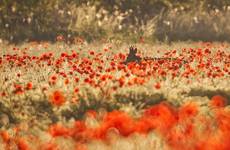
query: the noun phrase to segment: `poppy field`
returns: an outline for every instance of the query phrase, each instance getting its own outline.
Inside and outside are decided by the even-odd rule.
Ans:
[[[143,42],[136,44],[138,58],[144,58],[140,61],[125,63],[129,50],[130,45],[110,42],[104,42],[87,44],[80,38],[75,45],[67,45],[59,39],[58,43],[34,42],[26,43],[20,46],[8,45],[0,45],[0,150],[124,150],[230,150],[230,144],[230,45],[226,43],[198,42],[189,43],[155,44],[147,44]],[[154,57],[159,59],[150,59]]]

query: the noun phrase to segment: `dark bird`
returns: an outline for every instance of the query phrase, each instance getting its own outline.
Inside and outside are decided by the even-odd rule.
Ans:
[[[175,58],[159,57],[145,57],[141,58],[141,57],[136,55],[137,53],[137,48],[133,46],[130,46],[129,51],[129,53],[124,63],[125,64],[129,64],[127,63],[133,62],[140,63],[142,61],[159,61],[164,60],[173,61],[177,61],[181,59]],[[187,61],[183,60],[181,60],[182,64],[180,65],[188,63]]]
[[[129,49],[129,53],[127,57],[125,62],[123,63],[127,64],[131,62],[133,62],[140,63],[141,59],[141,57],[136,55],[137,51],[137,48],[134,48],[132,45]]]

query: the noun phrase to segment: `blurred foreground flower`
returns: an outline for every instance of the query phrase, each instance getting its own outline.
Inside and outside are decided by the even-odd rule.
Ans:
[[[211,103],[210,101],[211,106],[216,107],[224,107],[226,105],[227,101],[228,100],[224,97],[219,95],[216,95],[211,98]]]

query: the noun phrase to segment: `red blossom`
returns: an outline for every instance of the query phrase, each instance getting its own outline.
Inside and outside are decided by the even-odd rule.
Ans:
[[[55,124],[51,126],[50,125],[49,132],[53,137],[60,136],[69,136],[70,130],[59,124]]]
[[[211,106],[216,107],[224,107],[226,105],[227,101],[228,100],[224,97],[220,95],[216,95],[212,97],[210,103]]]
[[[27,143],[23,138],[19,138],[17,142],[18,149],[21,150],[30,150],[30,149]]]
[[[33,86],[32,82],[28,82],[30,83],[27,83],[26,88],[27,90],[31,90],[33,87]]]
[[[50,100],[53,105],[60,106],[64,104],[65,102],[65,98],[62,92],[58,90],[54,91],[50,96]]]
[[[154,86],[156,89],[160,89],[161,87],[161,86],[159,82],[154,85]]]

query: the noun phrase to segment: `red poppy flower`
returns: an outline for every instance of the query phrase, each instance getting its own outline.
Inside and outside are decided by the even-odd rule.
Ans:
[[[69,84],[69,79],[65,79],[64,84],[65,82],[65,85]]]
[[[61,106],[65,101],[65,98],[62,92],[57,90],[55,91],[54,91],[50,97],[50,99],[51,103],[57,106]]]
[[[78,93],[79,92],[79,88],[76,87],[74,90],[74,93]]]
[[[193,117],[198,113],[198,109],[196,104],[194,103],[190,103],[186,104],[180,108],[178,113],[179,115],[179,119],[182,121],[187,118],[192,117]]]
[[[96,53],[94,51],[90,51],[89,53],[90,55],[94,55]]]
[[[158,83],[160,82],[156,83],[154,87],[157,89],[160,89],[161,87],[160,83]]]
[[[1,95],[2,97],[6,96],[6,92],[2,92]]]
[[[28,82],[30,83],[27,83],[26,88],[27,90],[31,90],[33,87],[33,86],[32,82]]]
[[[10,140],[10,136],[8,132],[4,131],[3,130],[0,134],[4,142],[8,142]]]
[[[58,78],[54,75],[52,77],[51,75],[51,80],[54,81]]]
[[[19,140],[18,138],[17,145],[19,150],[29,150],[29,146],[28,145],[24,139],[20,138]]]
[[[79,78],[77,77],[75,77],[75,81],[76,83],[79,82]]]
[[[58,146],[52,142],[47,142],[49,143],[46,143],[43,145],[41,147],[42,150],[58,150]]]
[[[219,95],[215,95],[217,96],[214,96],[211,98],[210,105],[214,107],[224,107],[226,105],[227,99],[224,97]]]
[[[64,127],[59,124],[55,124],[51,126],[50,125],[49,132],[53,137],[58,136],[68,136],[69,134],[69,130],[68,129]]]
[[[24,93],[24,91],[21,85],[15,84],[14,87],[15,88],[14,93],[16,94],[20,94]]]

